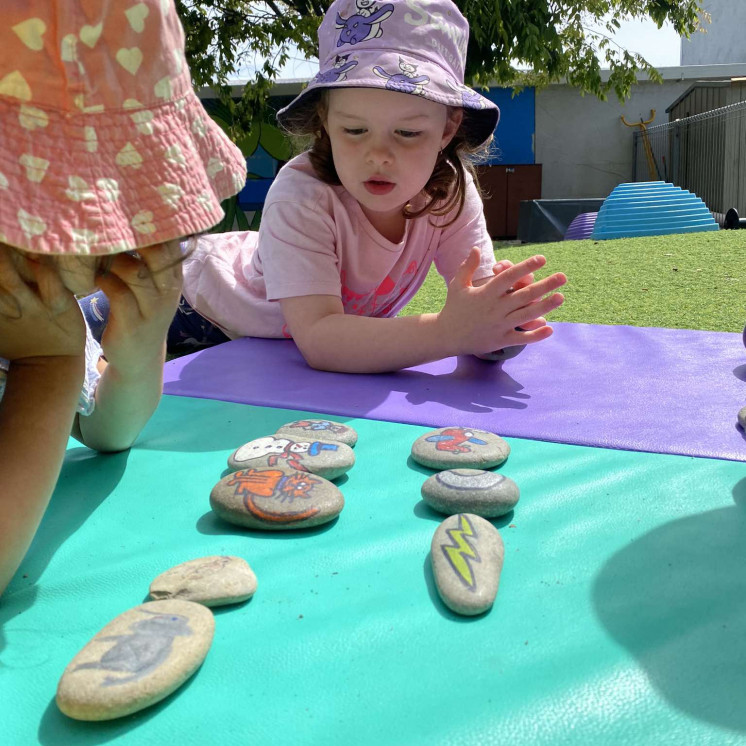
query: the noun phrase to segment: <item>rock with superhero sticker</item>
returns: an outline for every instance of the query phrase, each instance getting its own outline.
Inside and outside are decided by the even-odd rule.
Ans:
[[[447,515],[458,513],[472,513],[485,518],[499,517],[511,511],[519,500],[520,494],[517,484],[511,479],[497,472],[474,469],[451,469],[438,472],[429,477],[422,485],[421,492],[423,500],[432,508]]]
[[[424,466],[434,469],[450,469],[464,467],[487,469],[501,465],[508,457],[511,448],[506,441],[496,434],[486,431],[460,427],[445,427],[425,434],[418,438],[412,446],[411,455],[414,460]]]
[[[286,435],[296,438],[320,438],[325,441],[338,442],[354,447],[358,438],[358,434],[353,428],[338,422],[322,419],[303,419],[288,423],[278,428],[276,434],[282,436]]]
[[[234,470],[250,468],[263,468],[267,467],[305,471],[330,479],[334,479],[346,473],[355,463],[354,451],[348,445],[317,438],[313,435],[303,436],[293,436],[285,434],[281,436],[273,435],[258,438],[243,445],[234,451],[228,459],[228,467]]]
[[[148,601],[118,616],[93,637],[72,660],[63,673],[57,688],[56,703],[63,714],[78,720],[97,721],[113,719],[134,713],[164,699],[188,679],[200,666],[212,643],[215,623],[212,612],[203,605],[183,600]]]
[[[210,504],[214,512],[224,520],[243,527],[266,530],[304,529],[332,521],[344,508],[344,497],[335,484],[317,475],[290,469],[264,466],[241,469],[221,479],[213,488],[210,495]]]
[[[460,513],[446,518],[436,530],[431,543],[431,563],[436,586],[443,603],[456,613],[471,616],[483,613],[492,607],[497,593],[504,557],[504,546],[500,534],[491,523],[474,514]]]
[[[257,578],[249,565],[243,558],[232,556],[209,556],[190,560],[175,566],[156,577],[151,584],[149,591],[151,600],[161,600],[173,598],[195,602],[211,607],[242,602],[252,597],[257,589]]]

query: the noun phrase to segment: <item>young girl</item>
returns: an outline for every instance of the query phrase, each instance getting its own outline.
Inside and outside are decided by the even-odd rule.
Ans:
[[[181,291],[181,238],[209,228],[223,217],[219,202],[242,188],[246,166],[240,153],[211,122],[193,93],[183,53],[183,33],[172,3],[157,0],[43,0],[3,0],[0,36],[0,369],[0,594],[4,590],[28,548],[54,488],[71,431],[82,443],[106,452],[130,447],[160,399],[166,334]],[[100,347],[88,330],[74,295],[90,293],[97,285],[107,294],[112,310]]]
[[[327,370],[357,372],[388,371],[452,355],[472,353],[487,357],[504,347],[541,341],[552,333],[543,316],[564,302],[560,293],[546,296],[566,282],[560,273],[535,282],[532,274],[546,263],[539,255],[515,265],[495,260],[469,158],[490,142],[498,117],[497,106],[462,84],[469,25],[451,0],[389,0],[375,4],[336,0],[330,7],[319,28],[320,71],[302,93],[278,114],[278,121],[292,133],[313,137],[312,148],[283,167],[268,193],[259,232],[206,236],[184,266],[184,298],[170,334],[207,344],[241,336],[292,337],[311,366]],[[441,312],[405,317],[395,316],[421,286],[433,261],[448,284],[447,300]]]

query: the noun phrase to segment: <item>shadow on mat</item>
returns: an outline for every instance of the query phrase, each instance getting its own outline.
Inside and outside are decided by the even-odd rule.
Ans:
[[[68,449],[55,492],[24,560],[3,596],[0,606],[0,666],[15,667],[4,655],[6,643],[5,623],[32,606],[37,594],[37,582],[57,550],[69,536],[75,533],[119,483],[127,462],[129,451],[112,454],[99,454],[85,447]],[[39,647],[37,633],[30,634],[28,645],[17,639],[13,656],[19,659],[19,665],[30,665],[28,660],[20,661],[20,657],[30,654]]]
[[[669,703],[692,717],[732,730],[746,732],[746,709],[743,705],[743,693],[746,689],[746,506],[746,482],[744,478],[733,487],[734,506],[682,518],[655,529],[630,544],[607,561],[594,581],[593,600],[598,616],[612,636],[636,658],[654,686]]]
[[[746,363],[741,365],[737,366],[733,369],[733,373],[735,377],[742,381],[746,381]]]
[[[392,389],[403,393],[410,404],[419,405],[430,403],[444,404],[458,411],[484,413],[499,409],[526,409],[530,395],[522,392],[523,386],[498,365],[492,362],[483,361],[473,356],[461,356],[456,359],[456,366],[452,372],[437,375],[415,370],[407,369],[391,375]]]
[[[348,374],[314,370],[307,365],[294,343],[288,340],[244,338],[213,347],[167,364],[165,393],[196,397],[201,396],[264,406],[306,410],[333,414],[339,412],[352,416],[380,415],[377,409],[383,405],[394,416],[396,404],[387,404],[392,392],[401,392],[408,402],[415,404],[435,403],[465,412],[489,412],[496,409],[524,409],[530,396],[522,391],[524,387],[498,365],[469,356],[457,357],[455,367],[452,358],[392,373],[367,374]]]

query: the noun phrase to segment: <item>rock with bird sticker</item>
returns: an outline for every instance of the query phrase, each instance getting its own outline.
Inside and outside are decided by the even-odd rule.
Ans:
[[[58,684],[56,703],[63,714],[78,720],[98,721],[118,718],[141,710],[165,698],[194,674],[204,659],[212,643],[215,625],[212,612],[203,605],[183,600],[148,601],[123,613],[110,622],[83,647],[66,668]]]

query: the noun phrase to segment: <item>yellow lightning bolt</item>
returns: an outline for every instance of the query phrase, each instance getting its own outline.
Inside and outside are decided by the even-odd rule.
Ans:
[[[478,553],[465,537],[477,536],[466,515],[459,514],[460,529],[446,529],[446,532],[453,543],[452,545],[442,545],[443,552],[454,570],[471,591],[477,586],[470,564],[470,560],[480,561]]]

